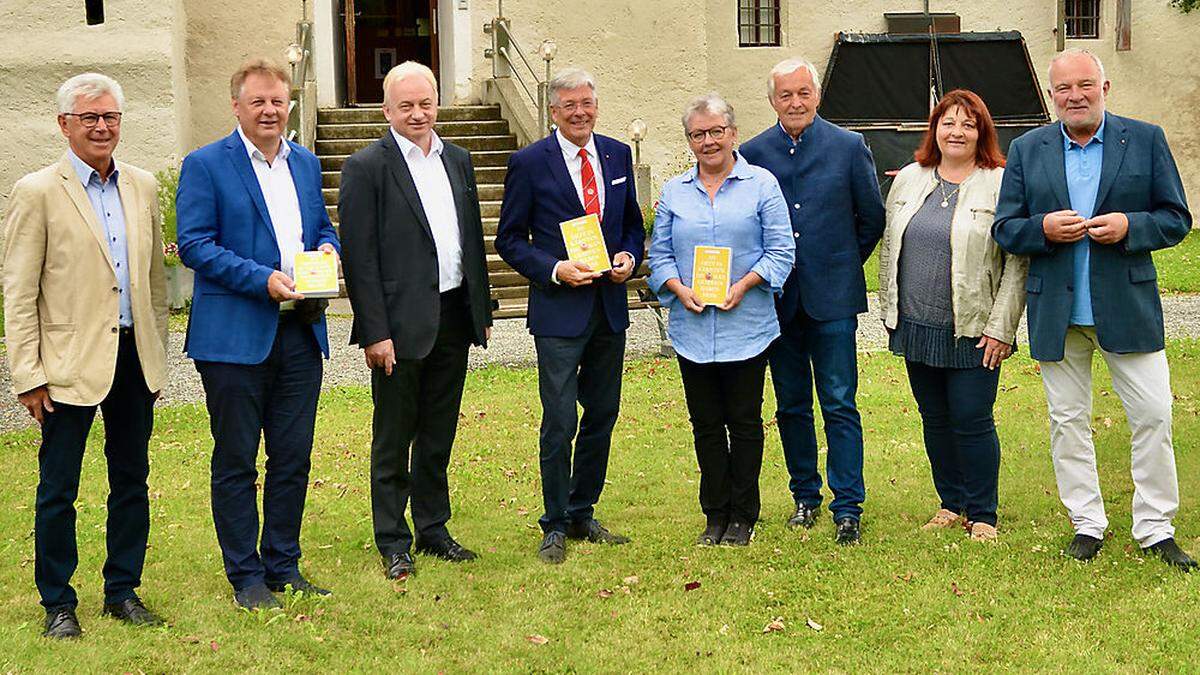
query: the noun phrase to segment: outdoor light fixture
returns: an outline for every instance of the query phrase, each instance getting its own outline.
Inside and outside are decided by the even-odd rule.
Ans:
[[[292,43],[287,47],[285,52],[288,63],[294,65],[300,62],[304,55],[304,51],[302,47],[296,43]]]
[[[557,51],[557,45],[553,40],[547,39],[541,43],[538,52],[544,60],[548,63],[555,58]]]
[[[628,131],[630,137],[634,144],[634,151],[635,155],[634,160],[634,165],[640,165],[640,142],[645,139],[648,130],[647,125],[641,118],[636,118],[629,124]]]

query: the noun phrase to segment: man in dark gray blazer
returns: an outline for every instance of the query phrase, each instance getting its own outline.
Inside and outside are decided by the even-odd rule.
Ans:
[[[1060,122],[1027,133],[1012,143],[993,226],[994,238],[1004,250],[1032,258],[1026,284],[1031,356],[1040,362],[1049,409],[1052,453],[1060,495],[1077,533],[1066,552],[1079,560],[1091,560],[1101,548],[1107,526],[1091,435],[1091,360],[1097,349],[1107,363],[1115,390],[1125,408],[1132,436],[1133,536],[1142,548],[1187,571],[1198,564],[1175,544],[1172,520],[1180,504],[1171,432],[1172,397],[1165,351],[1163,317],[1151,252],[1178,244],[1189,231],[1192,222],[1178,171],[1160,127],[1104,112],[1109,85],[1100,59],[1085,50],[1068,50],[1053,58],[1049,72],[1050,91]]]
[[[467,150],[441,140],[433,129],[437,116],[437,85],[432,71],[414,61],[394,67],[384,80],[384,113],[391,127],[379,141],[349,157],[343,169],[338,204],[347,289],[354,313],[351,343],[362,346],[371,371],[374,409],[371,457],[371,495],[375,540],[389,578],[400,578],[416,571],[410,550],[415,540],[403,513],[411,496],[416,550],[455,562],[473,560],[477,555],[454,540],[445,526],[451,515],[446,474],[459,414],[470,344],[486,345],[492,321],[482,226],[472,163]]]

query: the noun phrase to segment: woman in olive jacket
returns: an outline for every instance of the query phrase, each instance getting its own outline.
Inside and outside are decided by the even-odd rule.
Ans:
[[[941,507],[921,529],[935,529],[964,524],[973,540],[988,541],[996,538],[1000,446],[993,418],[1001,362],[1012,354],[1025,299],[1024,286],[1029,260],[1002,252],[990,235],[1004,164],[994,123],[982,99],[968,90],[949,91],[932,111],[927,131],[913,162],[898,173],[887,198],[887,223],[880,254],[880,305],[892,352],[903,357],[922,420],[925,445]]]

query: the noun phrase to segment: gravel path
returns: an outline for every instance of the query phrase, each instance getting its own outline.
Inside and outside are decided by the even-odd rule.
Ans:
[[[493,364],[528,366],[536,363],[533,341],[525,328],[524,319],[499,320],[494,327],[491,344],[487,350],[471,348],[470,367],[475,368]],[[334,315],[329,320],[331,359],[325,363],[324,386],[369,385],[369,374],[359,348],[348,345],[350,318]],[[190,361],[180,352],[184,335],[173,332],[169,348],[171,377],[159,405],[171,405],[204,400],[203,391],[198,374]],[[1200,294],[1179,294],[1163,296],[1167,338],[1200,337]],[[648,309],[631,312],[631,325],[627,339],[627,357],[632,358],[656,355],[661,347],[655,314]],[[0,351],[0,433],[31,426],[33,421],[10,393],[10,380],[5,351]],[[886,335],[878,318],[877,303],[872,295],[869,313],[859,316],[858,343],[862,350],[879,350],[886,348]],[[1018,340],[1023,344],[1027,343],[1026,327],[1023,319]]]

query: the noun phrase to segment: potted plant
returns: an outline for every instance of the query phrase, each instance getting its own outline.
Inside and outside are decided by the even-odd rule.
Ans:
[[[181,265],[176,238],[176,196],[180,171],[176,168],[169,168],[157,173],[158,189],[157,197],[160,211],[164,261],[166,269],[168,299],[169,309],[176,310],[184,308],[191,299],[193,287],[193,271]]]

